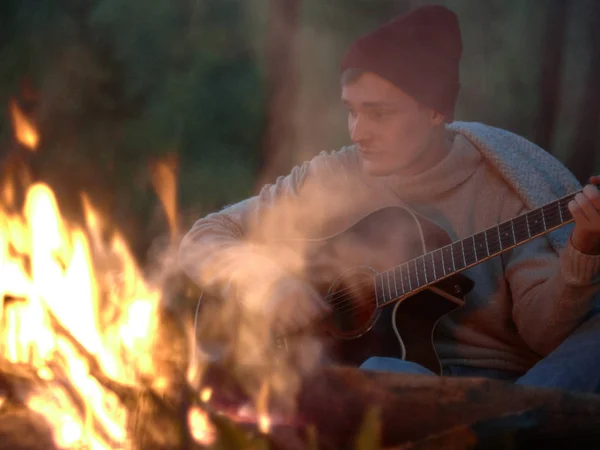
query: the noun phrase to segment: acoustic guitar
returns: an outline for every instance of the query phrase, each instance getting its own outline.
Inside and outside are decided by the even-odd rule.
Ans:
[[[429,220],[405,207],[389,206],[370,213],[348,228],[328,238],[307,241],[302,245],[308,261],[303,277],[317,289],[332,308],[332,313],[319,325],[318,330],[324,340],[328,356],[338,364],[359,365],[370,356],[385,356],[413,361],[436,373],[441,373],[441,366],[435,348],[434,336],[437,323],[442,317],[464,305],[465,297],[475,284],[461,272],[573,221],[567,205],[579,191],[460,240],[453,241],[443,229]],[[277,340],[281,346],[287,345],[287,337],[281,335]]]

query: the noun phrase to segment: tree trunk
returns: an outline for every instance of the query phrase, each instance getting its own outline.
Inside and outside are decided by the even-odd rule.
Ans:
[[[563,59],[567,18],[570,3],[566,0],[552,0],[549,4],[547,11],[545,31],[541,61],[540,94],[539,109],[534,131],[534,140],[540,146],[550,152],[561,93],[561,72],[563,64]]]
[[[573,147],[567,162],[567,167],[573,172],[580,182],[586,183],[589,177],[595,174],[590,172],[595,167],[596,155],[598,148],[598,127],[600,120],[600,3],[591,1],[590,8],[592,9],[589,24],[590,50],[590,64],[585,82],[584,95],[578,118]]]
[[[294,146],[296,141],[293,120],[293,114],[298,82],[295,64],[295,44],[298,31],[298,24],[301,11],[302,0],[270,0],[270,10],[269,29],[267,35],[267,121],[263,138],[262,155],[260,163],[257,184],[257,190],[265,183],[272,182],[278,176],[286,173],[290,168]]]

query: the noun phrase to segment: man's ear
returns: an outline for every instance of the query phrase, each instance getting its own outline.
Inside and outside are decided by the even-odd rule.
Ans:
[[[430,109],[430,115],[431,123],[436,126],[445,123],[445,116],[437,111],[432,109]]]

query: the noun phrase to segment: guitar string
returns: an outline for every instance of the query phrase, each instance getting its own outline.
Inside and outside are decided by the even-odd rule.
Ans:
[[[332,306],[334,309],[333,313],[339,317],[345,317],[354,313],[358,313],[366,311],[374,312],[378,307],[377,303],[372,301],[366,302],[354,302],[354,296],[345,293],[336,297],[336,299]],[[414,290],[391,299],[389,303],[400,301],[404,297],[409,297],[416,294],[416,289]],[[421,290],[425,289],[425,286],[421,286]]]
[[[376,302],[358,303],[352,302],[352,296],[345,294],[344,295],[337,297],[336,305],[338,305],[337,309],[334,307],[334,315],[338,317],[344,317],[350,315],[369,311],[372,314],[377,308]],[[409,296],[410,292],[401,295],[394,299],[395,301],[399,301],[402,297]],[[343,305],[340,308],[339,305]]]
[[[359,286],[365,286],[374,282],[371,278],[368,281],[360,282],[354,284],[334,293],[333,296],[328,299],[328,301],[336,301],[337,295],[350,290]],[[428,253],[412,259],[397,266],[393,269],[383,272],[388,272],[394,270],[399,267],[406,265],[420,257],[426,257],[424,256],[447,248],[451,248],[455,243],[469,239],[469,237],[462,240],[457,241]],[[558,208],[553,212],[554,206],[548,210],[549,215],[544,215],[544,220],[548,219],[552,220],[557,218],[557,214],[560,215],[561,213]],[[527,222],[525,224],[514,226],[512,227],[516,234],[524,232],[526,229],[529,233],[529,226]],[[477,262],[476,253],[476,249],[474,246],[473,251],[476,263]],[[494,227],[483,231],[475,234],[485,233]],[[569,221],[561,220],[563,226],[565,224]],[[535,209],[526,214],[537,211]],[[567,210],[566,214],[570,214]],[[410,290],[404,294],[411,292]],[[501,226],[500,224],[495,227]],[[470,237],[476,236],[474,235]]]
[[[351,302],[347,302],[350,304],[345,306],[347,308],[340,308],[334,311],[337,314],[345,314],[354,311],[365,311],[370,309],[375,310],[377,306],[373,306],[373,303],[364,304],[360,304],[356,305]],[[344,303],[353,298],[347,294],[343,294],[343,295],[331,297],[337,301],[333,303],[332,302],[332,306],[339,305]],[[554,212],[554,216],[548,215],[549,218],[556,218],[559,213],[558,210]],[[404,296],[409,294],[413,291],[411,291],[401,294],[397,299],[399,299]],[[359,284],[372,284],[372,281],[362,283],[356,283]],[[525,231],[525,227],[522,227],[520,231],[521,232]],[[343,290],[347,292],[347,289]]]
[[[369,279],[368,281],[359,282],[349,286],[344,289],[335,292],[332,296],[327,299],[330,301],[336,301],[337,295],[350,290],[359,286],[365,286],[369,284],[373,284],[373,280]],[[544,220],[550,219],[551,220],[556,219],[559,215],[562,220],[562,212],[557,208],[553,212],[554,206],[549,212],[548,216],[544,215]],[[529,226],[526,221],[525,224],[512,227],[516,234],[523,233],[526,229],[529,233]],[[445,248],[450,248],[454,244],[469,239],[468,237],[460,241],[457,241],[428,253],[429,254],[442,250]],[[412,259],[397,266],[393,269],[383,272],[388,272],[402,266],[406,265],[420,257],[424,257],[426,255],[420,255],[420,256]],[[472,252],[475,259],[475,262],[477,262],[475,245]],[[561,220],[563,226],[565,224],[572,219],[569,217],[567,221]],[[483,231],[475,234],[485,233],[494,227]],[[402,295],[407,294],[412,291],[410,290]],[[570,216],[570,212],[565,212]],[[495,226],[497,227],[503,224]],[[529,213],[536,211],[534,210]],[[474,235],[470,237],[476,236]]]
[[[347,294],[348,291],[359,286],[365,286],[370,285],[374,286],[373,278],[368,281],[356,283],[347,288],[336,292],[330,297],[326,299],[330,305],[334,307],[347,302],[353,298]],[[338,314],[345,314],[354,310],[362,309],[364,310],[373,309],[372,304],[364,305],[355,305],[351,303],[345,308],[340,308],[334,311]],[[544,219],[555,220],[559,215],[564,214],[559,210],[560,205],[556,208],[553,207],[548,213],[550,214],[544,216]],[[525,232],[526,228],[529,233],[529,226],[526,221],[526,224],[514,228],[516,234]],[[398,299],[413,292],[415,290],[411,290],[400,295]],[[562,225],[566,224],[570,219],[570,212],[566,211],[569,213],[567,221],[563,222]],[[474,247],[473,254],[476,262],[476,250]],[[408,264],[406,262],[400,265]],[[551,210],[556,209],[555,211]]]

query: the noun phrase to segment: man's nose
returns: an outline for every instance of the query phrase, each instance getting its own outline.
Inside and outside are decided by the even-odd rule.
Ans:
[[[370,133],[369,129],[368,124],[364,117],[357,115],[353,121],[351,125],[350,132],[350,137],[354,143],[359,143],[362,141],[368,140]]]

